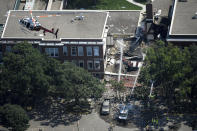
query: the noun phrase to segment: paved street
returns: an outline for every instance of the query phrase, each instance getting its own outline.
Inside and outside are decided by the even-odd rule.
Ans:
[[[27,130],[30,131],[39,131],[39,129],[42,129],[42,131],[78,131],[78,129],[77,125],[79,124],[79,131],[108,131],[109,125],[110,127],[109,123],[107,123],[99,117],[99,114],[93,111],[93,113],[87,115],[83,115],[79,122],[75,122],[72,124],[67,126],[63,125],[59,125],[53,128],[49,126],[40,126],[40,124],[44,121],[32,121],[31,119],[30,124],[31,125],[30,128]],[[136,129],[131,129],[115,126],[114,129],[114,131],[136,131]]]

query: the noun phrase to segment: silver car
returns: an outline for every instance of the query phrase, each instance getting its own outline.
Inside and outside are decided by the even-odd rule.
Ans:
[[[120,108],[118,119],[121,120],[127,120],[128,119],[128,115],[129,111],[128,107],[124,105],[121,105]]]
[[[110,112],[110,100],[106,99],[106,101],[105,99],[102,105],[101,114],[104,115],[108,115]]]

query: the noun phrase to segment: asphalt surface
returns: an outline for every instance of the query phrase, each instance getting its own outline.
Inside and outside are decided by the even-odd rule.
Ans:
[[[39,131],[39,129],[42,129],[42,131],[108,131],[108,129],[110,126],[110,124],[106,122],[98,116],[100,115],[94,111],[92,113],[87,115],[83,115],[82,117],[79,121],[75,122],[72,124],[67,126],[63,125],[59,125],[55,127],[47,126],[41,126],[41,123],[44,121],[37,121],[31,120],[30,123],[31,126],[30,127],[27,131]],[[113,129],[113,131],[133,131],[137,129],[132,129],[116,126]]]

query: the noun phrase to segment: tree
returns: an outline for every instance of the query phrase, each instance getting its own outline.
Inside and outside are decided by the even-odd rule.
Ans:
[[[171,103],[173,99],[176,103],[176,97],[181,96],[179,99],[184,99],[190,91],[191,86],[185,86],[188,85],[188,76],[187,78],[188,73],[190,73],[192,68],[191,67],[189,63],[190,58],[190,54],[188,48],[182,49],[179,48],[170,44],[166,45],[161,41],[157,41],[154,46],[149,49],[147,53],[147,58],[146,56],[145,64],[140,74],[139,81],[145,86],[150,86],[150,80],[154,81],[154,90],[158,91],[161,95],[166,97]]]
[[[46,96],[49,86],[49,81],[48,83],[49,77],[45,73],[46,66],[47,64],[44,56],[40,54],[39,50],[32,47],[32,45],[25,42],[24,43],[18,44],[13,47],[12,52],[7,53],[3,59],[4,64],[3,65],[1,74],[2,80],[2,85],[0,88],[2,99],[8,98],[11,99],[7,101],[21,105],[27,105],[32,104]]]
[[[48,57],[44,58],[46,59],[47,63],[45,71],[45,73],[48,77],[49,75],[49,80],[48,80],[50,85],[49,87],[48,94],[54,98],[60,97],[63,98],[67,98],[68,94],[67,96],[68,92],[67,94],[69,82],[65,77],[65,74],[68,74],[63,70],[62,66],[64,65],[62,64],[58,61],[55,59]]]
[[[49,95],[55,98],[61,97],[67,100],[74,99],[78,104],[81,99],[85,99],[91,97],[97,98],[101,96],[103,92],[104,88],[103,84],[99,80],[92,76],[89,72],[84,69],[69,63],[63,64],[56,60],[40,53],[37,49],[33,48],[32,45],[25,42],[25,43],[18,44],[13,47],[12,52],[6,54],[3,60],[4,63],[2,67],[0,67],[1,72],[0,73],[0,78],[2,78],[0,81],[1,85],[0,90],[1,104],[8,103],[8,102],[25,106],[34,106],[38,102],[39,102]]]
[[[112,86],[116,92],[117,93],[117,97],[120,98],[120,92],[124,92],[126,89],[124,85],[124,82],[123,81],[119,81],[119,82],[115,80],[113,80],[109,82],[113,85]]]
[[[24,131],[29,127],[28,122],[29,122],[29,118],[27,114],[23,108],[18,105],[13,105],[7,104],[3,106],[0,109],[0,116],[1,116],[0,118],[2,122],[3,126],[8,127],[6,128],[10,127],[13,129],[11,130],[18,131]]]
[[[189,81],[187,82],[191,85],[189,85],[191,88],[191,94],[189,95],[191,99],[191,104],[194,108],[197,107],[197,101],[196,103],[197,95],[197,67],[196,69],[197,65],[197,45],[193,45],[189,47],[189,49],[191,57],[190,62],[192,69],[191,73],[188,75]]]
[[[68,80],[67,81],[65,86],[67,90],[66,91],[70,99],[74,99],[76,104],[78,105],[80,102],[80,100],[92,97],[95,98],[101,97],[104,90],[104,86],[98,79],[94,77],[86,70],[82,68],[78,67],[71,63],[67,62],[68,63],[63,64],[62,68],[64,72],[64,79]]]

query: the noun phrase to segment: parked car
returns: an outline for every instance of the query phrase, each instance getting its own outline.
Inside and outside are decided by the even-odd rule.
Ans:
[[[127,120],[128,118],[129,109],[128,109],[126,105],[120,105],[120,107],[118,119],[121,120]]]
[[[105,99],[102,105],[101,112],[102,115],[108,115],[110,112],[110,100],[109,99]]]

